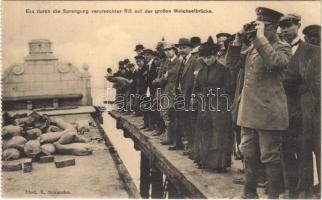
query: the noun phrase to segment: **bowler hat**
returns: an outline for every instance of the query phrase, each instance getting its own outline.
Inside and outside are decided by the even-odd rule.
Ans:
[[[144,50],[144,46],[142,44],[138,44],[138,46],[137,44],[134,51]]]
[[[131,62],[128,60],[130,59],[124,59],[123,64],[126,65]]]
[[[134,57],[136,61],[137,60],[144,60],[144,57],[140,55]]]
[[[181,46],[186,46],[193,47],[189,39],[187,38],[180,38],[178,42],[178,44],[174,45],[178,47]]]
[[[257,20],[260,21],[267,22],[278,23],[280,19],[283,15],[283,14],[279,12],[269,8],[262,7],[258,7],[257,9],[256,7]]]
[[[320,34],[321,32],[321,26],[316,24],[314,25],[310,25],[304,28],[303,30],[303,34],[305,35],[309,35]]]
[[[150,49],[144,49],[143,52],[143,54],[149,54],[153,55],[153,51]]]
[[[190,41],[192,45],[192,46],[196,47],[200,45],[201,44],[201,40],[200,37],[194,36],[195,37],[191,37]]]

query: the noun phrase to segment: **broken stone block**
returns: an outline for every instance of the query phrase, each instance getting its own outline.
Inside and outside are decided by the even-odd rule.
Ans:
[[[23,172],[26,173],[32,172],[32,159],[26,159],[23,164]]]
[[[56,168],[61,168],[70,166],[74,166],[76,164],[75,159],[69,159],[67,160],[57,161],[55,162]]]
[[[50,156],[41,156],[40,159],[40,163],[47,163],[54,162],[54,156],[48,155]]]
[[[6,162],[2,162],[2,171],[17,171],[22,170],[22,164],[20,162],[14,161],[4,161]]]

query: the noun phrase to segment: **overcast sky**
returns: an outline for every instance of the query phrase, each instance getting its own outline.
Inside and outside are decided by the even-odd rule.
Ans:
[[[272,1],[262,2],[231,2],[227,1],[219,2],[152,2],[148,1],[130,2],[106,2],[102,1],[90,2],[62,2],[56,1],[52,2],[24,1],[3,1],[3,62],[4,68],[13,63],[22,62],[24,56],[28,55],[28,48],[27,44],[31,39],[42,38],[52,40],[54,53],[63,61],[71,62],[80,68],[83,63],[89,63],[93,88],[103,87],[103,76],[107,67],[112,67],[114,72],[120,59],[129,58],[133,61],[134,48],[137,43],[142,43],[145,47],[154,48],[157,42],[163,37],[169,42],[177,42],[179,37],[200,36],[203,41],[210,35],[214,36],[219,32],[223,31],[233,33],[241,29],[243,24],[256,18],[255,8],[259,6],[269,7],[284,13],[297,13],[301,15],[303,27],[310,24],[320,24],[320,1],[286,2]],[[213,14],[87,14],[26,14],[25,9],[121,9],[125,8],[140,9],[162,9],[187,8],[208,9],[212,10]]]

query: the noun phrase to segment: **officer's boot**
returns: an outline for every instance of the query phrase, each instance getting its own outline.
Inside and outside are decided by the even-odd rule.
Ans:
[[[279,198],[279,194],[284,190],[284,184],[282,170],[281,162],[279,161],[273,161],[275,162],[270,162],[265,165],[266,169],[266,175],[268,183],[268,199],[277,199]]]
[[[244,189],[243,194],[241,198],[244,199],[255,199],[259,198],[257,192],[257,190],[258,172],[259,161],[255,159],[245,158],[244,157],[245,169],[245,178]]]

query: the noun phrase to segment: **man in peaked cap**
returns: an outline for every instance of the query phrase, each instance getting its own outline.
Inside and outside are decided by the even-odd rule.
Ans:
[[[305,36],[305,41],[311,44],[319,46],[321,45],[321,26],[319,25],[309,25],[303,29],[303,33]]]
[[[218,51],[217,55],[217,59],[221,64],[225,65],[225,57],[227,50],[228,45],[227,40],[229,40],[231,36],[231,34],[223,32],[222,33],[218,33],[216,36],[217,40],[217,44],[221,45],[220,46],[220,51]]]
[[[137,44],[134,51],[138,54],[136,55],[141,55],[142,54],[144,49],[145,49],[143,45],[142,44],[138,44],[138,46]]]
[[[279,25],[284,38],[291,46],[293,55],[285,73],[284,84],[288,102],[289,116],[289,129],[285,136],[283,146],[285,173],[287,178],[289,198],[312,198],[313,178],[313,162],[312,151],[316,154],[316,159],[319,182],[320,182],[320,125],[316,123],[316,119],[320,119],[320,113],[318,110],[320,102],[320,69],[321,65],[320,60],[320,48],[305,42],[300,39],[298,32],[301,26],[301,16],[294,14],[287,14],[280,19]]]
[[[241,93],[237,119],[237,125],[241,127],[241,138],[240,151],[244,157],[245,171],[245,179],[244,190],[242,198],[259,198],[256,189],[258,178],[258,171],[262,163],[264,164],[268,183],[268,198],[277,199],[284,188],[281,161],[281,156],[282,136],[288,128],[288,117],[287,100],[282,83],[283,73],[289,63],[292,54],[290,45],[285,42],[281,42],[276,34],[279,20],[284,14],[268,8],[259,7],[256,10],[257,17],[255,34],[250,36],[251,46],[247,49],[244,68],[245,68],[244,86]],[[246,30],[241,30],[236,36],[229,48],[227,55],[227,59],[239,59],[241,48],[241,36],[248,34]]]
[[[180,38],[178,44],[175,45],[179,48],[179,52],[182,57],[182,59],[176,83],[177,95],[178,95],[184,98],[184,105],[176,105],[176,112],[178,123],[177,129],[176,133],[177,133],[176,137],[176,141],[180,141],[181,135],[183,132],[186,137],[188,141],[187,148],[183,155],[189,155],[189,158],[193,159],[192,158],[194,135],[194,127],[196,119],[196,113],[193,109],[191,102],[191,97],[193,88],[196,78],[198,72],[202,66],[199,60],[196,59],[191,53],[193,46],[188,38]],[[169,150],[182,149],[183,145],[179,142],[174,146],[170,147]]]

